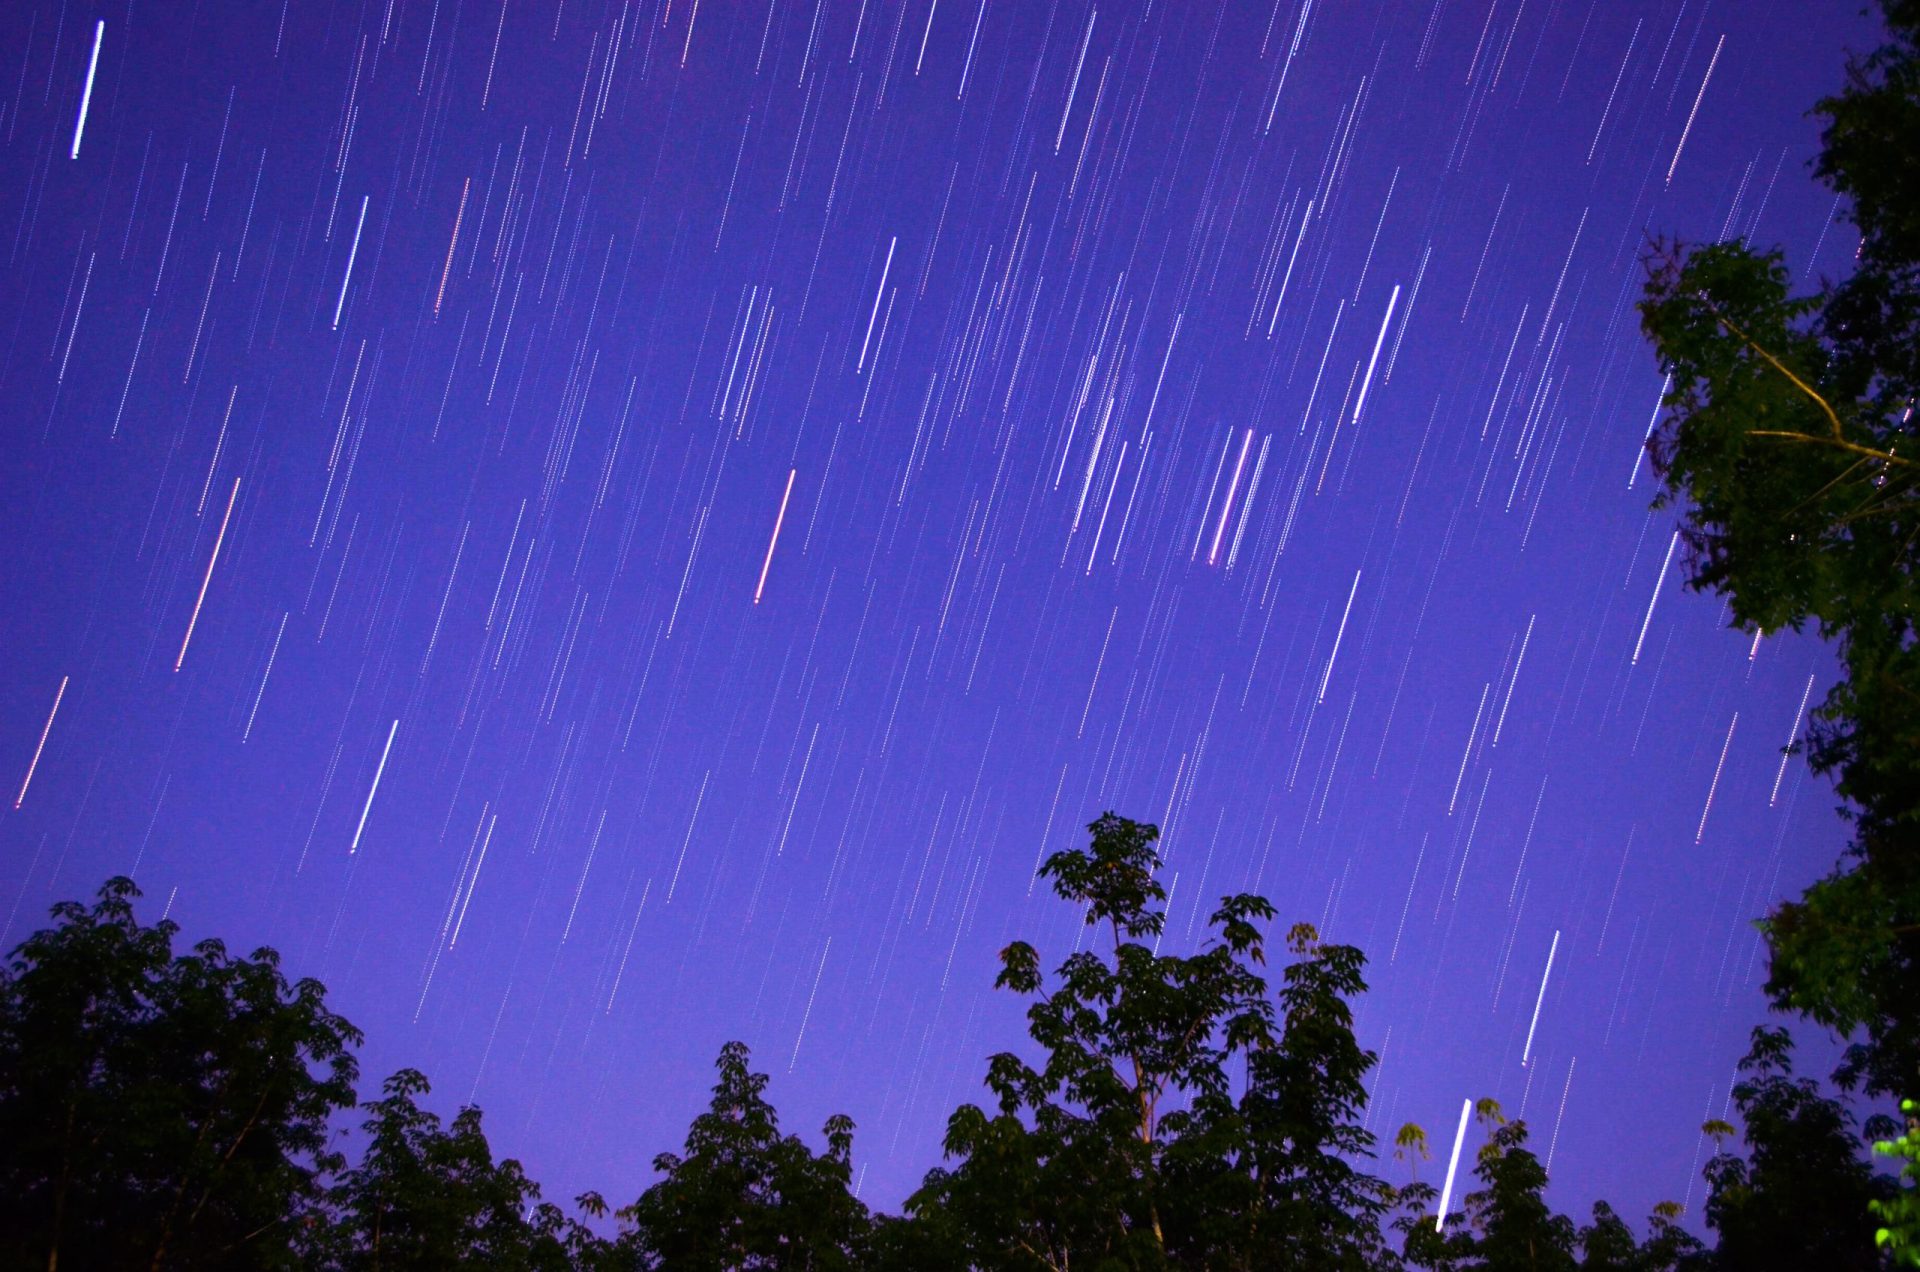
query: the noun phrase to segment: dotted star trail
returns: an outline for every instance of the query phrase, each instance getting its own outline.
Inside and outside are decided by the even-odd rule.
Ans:
[[[1463,1095],[1529,1120],[1563,1212],[1604,1197],[1630,1215],[1689,1190],[1698,1121],[1763,1014],[1757,914],[1827,870],[1847,833],[1797,754],[1832,657],[1808,637],[1730,632],[1720,600],[1685,587],[1691,561],[1643,451],[1669,393],[1634,314],[1647,234],[1779,244],[1805,284],[1852,252],[1845,212],[1805,172],[1819,139],[1804,110],[1876,34],[1850,13],[1647,0],[1597,5],[1022,3],[560,3],[132,7],[103,15],[30,0],[0,17],[0,383],[11,421],[0,493],[0,760],[17,793],[0,822],[5,947],[120,872],[195,939],[273,946],[366,1033],[366,1088],[403,1063],[484,1104],[495,1143],[555,1195],[632,1198],[705,1101],[721,1043],[746,1041],[790,1127],[851,1113],[865,1200],[892,1209],[938,1161],[946,1114],[979,1093],[987,1055],[1023,1044],[1022,1003],[992,988],[999,948],[1026,938],[1055,966],[1080,928],[1033,873],[1105,808],[1162,824],[1170,950],[1192,948],[1221,894],[1248,890],[1369,956],[1357,1035],[1393,1059],[1370,1078],[1369,1126],[1450,1128]]]

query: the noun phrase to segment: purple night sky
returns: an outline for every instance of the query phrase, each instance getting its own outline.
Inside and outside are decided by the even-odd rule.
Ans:
[[[1783,244],[1801,278],[1846,270],[1853,234],[1806,169],[1818,137],[1805,112],[1878,32],[1850,9],[1704,0],[703,0],[296,0],[158,5],[31,0],[0,17],[0,392],[7,442],[0,497],[0,912],[6,946],[121,872],[195,938],[275,947],[365,1031],[363,1093],[401,1064],[430,1074],[435,1108],[483,1104],[491,1137],[560,1199],[592,1186],[624,1204],[704,1103],[721,1042],[745,1039],[790,1130],[850,1112],[862,1197],[892,1209],[937,1159],[946,1113],[979,1094],[987,1054],[1024,1043],[1023,1003],[991,988],[999,947],[1023,936],[1057,964],[1078,926],[1032,872],[1105,807],[1163,826],[1170,948],[1193,947],[1218,896],[1247,888],[1370,955],[1359,1037],[1380,1053],[1369,1126],[1425,1125],[1442,1169],[1460,1099],[1490,1095],[1529,1120],[1562,1210],[1703,1198],[1701,1136],[1764,1009],[1756,915],[1830,866],[1846,835],[1829,789],[1780,753],[1831,664],[1813,641],[1730,633],[1718,599],[1691,595],[1639,449],[1662,386],[1633,309],[1649,234]]]

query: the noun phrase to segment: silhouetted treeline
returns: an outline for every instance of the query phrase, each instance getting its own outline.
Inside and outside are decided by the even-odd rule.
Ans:
[[[827,1120],[819,1149],[783,1129],[744,1044],[723,1047],[711,1107],[693,1119],[683,1149],[654,1158],[654,1176],[556,1206],[513,1159],[496,1160],[474,1106],[445,1123],[419,1105],[428,1079],[403,1069],[358,1107],[357,1029],[330,1010],[316,981],[287,982],[271,949],[236,959],[216,940],[176,954],[173,923],[139,923],[131,880],[109,880],[92,906],[57,905],[54,924],[17,946],[0,978],[0,1262],[21,1269],[379,1269],[942,1270],[1460,1269],[1637,1272],[1847,1272],[1884,1266],[1868,1204],[1896,1200],[1894,1181],[1870,1172],[1846,1107],[1792,1072],[1788,1034],[1759,1028],[1734,1094],[1743,1127],[1709,1123],[1722,1149],[1706,1166],[1708,1249],[1662,1203],[1639,1234],[1601,1201],[1584,1224],[1552,1211],[1526,1126],[1482,1099],[1472,1179],[1445,1227],[1437,1227],[1425,1132],[1410,1123],[1394,1136],[1390,1182],[1363,1119],[1373,1054],[1354,1039],[1350,1002],[1366,990],[1364,954],[1298,923],[1284,934],[1288,964],[1269,982],[1266,900],[1246,894],[1222,898],[1198,953],[1155,953],[1164,919],[1153,828],[1108,813],[1092,824],[1089,847],[1055,853],[1041,869],[1060,899],[1085,915],[1096,941],[1045,975],[1038,951],[1019,941],[1002,950],[998,985],[1030,999],[1028,1058],[1007,1051],[986,1060],[986,1105],[964,1105],[949,1116],[943,1158],[896,1216],[873,1213],[851,1192],[854,1126],[844,1115]]]

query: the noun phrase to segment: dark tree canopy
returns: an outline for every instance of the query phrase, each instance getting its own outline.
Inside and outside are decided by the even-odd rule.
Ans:
[[[1914,443],[1914,404],[1920,381],[1920,2],[1882,0],[1888,44],[1850,63],[1844,88],[1813,108],[1824,124],[1816,174],[1843,197],[1861,245],[1851,275],[1806,295],[1793,295],[1783,254],[1732,242],[1693,248],[1665,245],[1653,257],[1641,318],[1671,383],[1665,420],[1650,446],[1669,502],[1681,507],[1693,587],[1725,594],[1736,623],[1746,630],[1812,629],[1834,643],[1842,673],[1817,712],[1805,745],[1813,769],[1832,778],[1855,831],[1845,860],[1796,900],[1779,905],[1763,924],[1772,952],[1767,990],[1774,1004],[1859,1040],[1836,1077],[1880,1096],[1912,1092],[1920,1082],[1920,664],[1920,450]]]
[[[982,1268],[1365,1268],[1383,1251],[1377,1220],[1390,1204],[1392,1189],[1355,1166],[1371,1154],[1372,1138],[1358,1123],[1373,1055],[1356,1045],[1345,997],[1365,991],[1358,949],[1323,944],[1305,924],[1292,930],[1288,946],[1302,959],[1288,969],[1277,1008],[1262,974],[1267,948],[1258,922],[1273,915],[1263,897],[1226,896],[1211,918],[1212,940],[1194,955],[1159,953],[1165,892],[1155,878],[1157,828],[1107,813],[1090,825],[1091,846],[1054,853],[1040,873],[1109,940],[1105,954],[1086,949],[1067,957],[1048,986],[1034,947],[1018,941],[1003,950],[999,985],[1035,999],[1027,1014],[1037,1062],[1008,1051],[989,1060],[987,1081],[996,1109],[965,1105],[950,1120],[945,1148],[953,1165],[933,1171],[908,1207],[922,1222],[953,1234],[970,1266]]]
[[[626,1226],[619,1246],[640,1268],[674,1272],[723,1272],[734,1269],[774,1272],[835,1272],[860,1266],[870,1226],[867,1210],[850,1192],[853,1121],[837,1114],[825,1122],[826,1153],[817,1156],[798,1136],[780,1134],[776,1112],[764,1096],[768,1075],[750,1072],[747,1046],[729,1041],[717,1060],[718,1076],[710,1109],[693,1120],[683,1154],[662,1153],[653,1162],[662,1178],[619,1214]]]
[[[463,1106],[448,1126],[414,1099],[429,1092],[428,1080],[419,1071],[405,1068],[385,1080],[383,1098],[365,1104],[365,1146],[360,1162],[344,1173],[329,1194],[330,1222],[316,1228],[308,1253],[309,1266],[336,1272],[481,1267],[517,1272],[555,1272],[575,1266],[597,1246],[595,1238],[550,1203],[539,1203],[540,1190],[513,1159],[496,1162],[482,1130],[480,1109]]]
[[[329,1119],[353,1103],[358,1031],[326,1008],[317,981],[288,984],[271,949],[236,960],[215,940],[176,956],[173,924],[139,925],[132,909],[139,890],[126,878],[107,882],[92,908],[69,902],[55,907],[56,926],[37,932],[15,949],[0,976],[0,1264],[49,1268],[292,1268],[304,1228],[323,1221],[323,1178],[342,1163],[329,1141]]]
[[[1790,1037],[1785,1030],[1765,1026],[1754,1029],[1752,1047],[1740,1066],[1742,1078],[1731,1091],[1745,1129],[1746,1157],[1722,1151],[1704,1169],[1710,1190],[1704,1214],[1719,1238],[1711,1266],[1731,1272],[1768,1272],[1817,1267],[1835,1272],[1864,1272],[1884,1266],[1873,1237],[1870,1201],[1891,1196],[1891,1180],[1874,1174],[1861,1155],[1852,1117],[1838,1101],[1822,1095],[1813,1078],[1793,1078]],[[1718,1138],[1733,1128],[1711,1122],[1706,1128]]]
[[[1375,1142],[1362,1123],[1374,1055],[1357,1044],[1349,1001],[1365,991],[1363,953],[1296,924],[1284,938],[1292,958],[1274,990],[1265,976],[1267,901],[1251,894],[1224,897],[1197,952],[1164,953],[1154,827],[1107,814],[1092,824],[1090,846],[1053,854],[1042,873],[1111,948],[1072,953],[1048,979],[1033,948],[1017,941],[1003,951],[999,983],[1028,997],[1032,1060],[1007,1051],[987,1062],[993,1112],[965,1104],[949,1118],[946,1165],[930,1171],[901,1216],[874,1215],[853,1193],[852,1120],[828,1118],[823,1153],[783,1131],[743,1042],[722,1047],[711,1106],[693,1119],[682,1151],[654,1157],[655,1179],[617,1213],[594,1192],[576,1199],[580,1218],[547,1201],[516,1160],[497,1157],[471,1104],[446,1121],[422,1104],[429,1082],[412,1068],[393,1074],[350,1131],[357,1032],[327,1008],[317,982],[285,983],[271,950],[235,961],[213,940],[174,956],[172,924],[139,925],[130,881],[110,880],[92,908],[65,902],[0,974],[0,1268],[565,1272],[1145,1272],[1399,1272],[1766,1272],[1774,1268],[1880,1269],[1868,1206],[1893,1227],[1888,1249],[1911,1259],[1911,1197],[1861,1162],[1848,1113],[1791,1071],[1786,1034],[1760,1029],[1735,1094],[1745,1127],[1746,1156],[1723,1150],[1709,1163],[1706,1217],[1721,1239],[1712,1253],[1678,1224],[1679,1206],[1656,1206],[1645,1242],[1602,1201],[1585,1228],[1554,1211],[1525,1127],[1482,1099],[1475,1188],[1440,1230],[1430,1181],[1395,1187],[1369,1173]],[[1410,1122],[1394,1136],[1395,1157],[1426,1157],[1426,1133]]]

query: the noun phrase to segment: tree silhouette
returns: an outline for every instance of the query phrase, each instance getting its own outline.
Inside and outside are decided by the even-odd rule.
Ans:
[[[642,1268],[676,1272],[718,1272],[735,1269],[828,1272],[860,1266],[871,1225],[867,1210],[849,1191],[853,1122],[843,1114],[829,1118],[824,1129],[828,1151],[816,1156],[798,1136],[780,1134],[776,1112],[763,1095],[768,1075],[750,1072],[748,1047],[738,1041],[725,1044],[717,1061],[718,1077],[710,1109],[693,1120],[683,1154],[662,1153],[653,1162],[662,1177],[619,1215],[626,1225],[620,1246]]]
[[[1920,69],[1920,2],[1882,0],[1890,41],[1880,51],[1849,63],[1847,87],[1813,108],[1825,121],[1816,174],[1846,200],[1861,242],[1853,274],[1810,295],[1791,296],[1784,256],[1733,241],[1687,250],[1664,244],[1654,255],[1640,314],[1671,386],[1651,454],[1666,487],[1659,501],[1682,507],[1692,587],[1725,594],[1736,624],[1748,631],[1813,628],[1836,645],[1842,675],[1816,713],[1805,748],[1814,770],[1833,778],[1855,829],[1846,859],[1762,923],[1772,953],[1767,991],[1775,1007],[1800,1012],[1842,1035],[1859,1034],[1836,1078],[1879,1095],[1910,1093],[1920,1078],[1920,652],[1920,460],[1913,439],[1913,408],[1920,386]]]
[[[1713,1261],[1715,1268],[1756,1272],[1814,1267],[1849,1272],[1884,1266],[1874,1241],[1869,1203],[1892,1196],[1891,1180],[1874,1174],[1862,1157],[1852,1118],[1839,1101],[1823,1096],[1813,1078],[1793,1078],[1790,1035],[1782,1028],[1761,1026],[1753,1031],[1751,1048],[1739,1067],[1744,1076],[1731,1092],[1745,1127],[1746,1157],[1722,1149],[1704,1169],[1711,1189],[1704,1213],[1719,1238]],[[1724,1123],[1708,1123],[1709,1132],[1730,1130]]]
[[[106,882],[91,909],[69,901],[53,908],[56,926],[36,932],[14,950],[0,977],[0,1264],[22,1267],[267,1268],[292,1267],[301,1231],[322,1221],[322,1180],[342,1159],[328,1144],[329,1118],[352,1104],[359,1031],[324,1007],[322,986],[308,979],[289,986],[271,949],[238,960],[212,939],[175,956],[172,922],[139,925],[132,909],[139,890],[125,877]]]
[[[1009,1051],[991,1057],[986,1080],[998,1111],[965,1104],[949,1120],[945,1147],[952,1166],[935,1169],[907,1205],[919,1221],[946,1235],[966,1266],[978,1268],[1359,1267],[1381,1246],[1374,1218],[1386,1208],[1389,1190],[1340,1158],[1369,1155],[1373,1140],[1353,1119],[1365,1100],[1361,1080],[1376,1058],[1355,1045],[1343,996],[1364,990],[1358,949],[1321,945],[1310,926],[1295,927],[1288,943],[1304,959],[1287,972],[1282,1029],[1264,977],[1265,941],[1257,923],[1274,913],[1263,897],[1226,896],[1210,920],[1214,938],[1195,955],[1159,954],[1165,893],[1155,878],[1157,828],[1107,813],[1090,825],[1091,846],[1053,853],[1040,869],[1060,898],[1082,909],[1089,927],[1106,929],[1108,952],[1079,951],[1062,962],[1049,988],[1033,946],[1016,941],[1002,951],[998,985],[1032,997],[1028,1031],[1044,1056],[1036,1065]]]
[[[442,1268],[495,1268],[515,1272],[552,1272],[589,1263],[600,1255],[598,1240],[550,1203],[539,1203],[540,1190],[513,1159],[496,1162],[482,1130],[481,1110],[471,1104],[460,1109],[449,1126],[416,1102],[430,1090],[426,1077],[416,1070],[401,1069],[384,1082],[383,1098],[366,1103],[366,1145],[360,1162],[344,1174],[328,1196],[333,1222],[317,1229],[307,1251],[308,1265],[334,1272],[422,1272]]]

